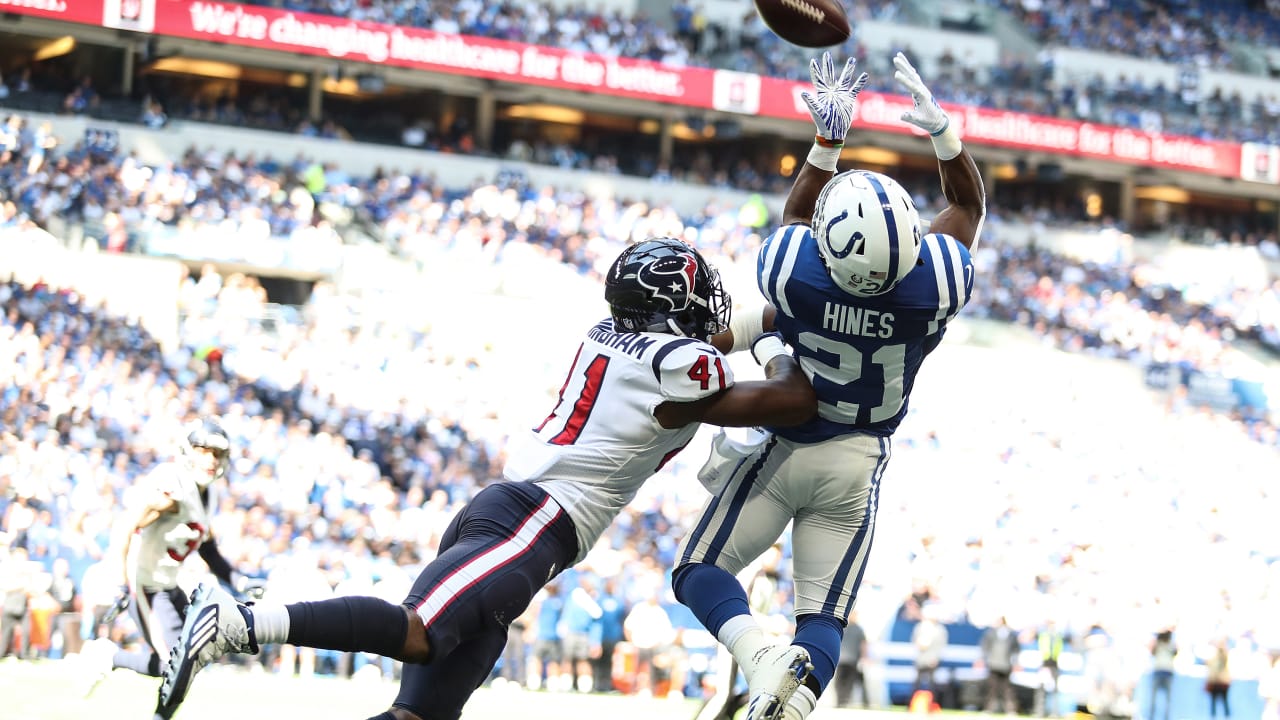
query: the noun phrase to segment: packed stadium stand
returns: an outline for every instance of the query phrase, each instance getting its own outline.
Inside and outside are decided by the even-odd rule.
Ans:
[[[244,58],[195,34],[166,36],[164,8],[187,0],[159,0],[150,28],[36,14],[5,25],[0,60],[0,573],[7,593],[24,598],[17,641],[0,653],[62,658],[99,634],[136,642],[132,621],[100,622],[115,589],[102,568],[108,532],[128,487],[170,453],[183,422],[218,414],[236,447],[215,530],[224,554],[281,602],[367,592],[398,602],[458,508],[501,475],[507,436],[546,414],[578,335],[603,315],[600,275],[620,249],[650,235],[678,236],[709,255],[740,302],[755,296],[755,253],[774,224],[811,129],[806,118],[710,104],[658,113],[653,97],[590,98],[572,89],[302,52],[305,62],[240,38]],[[1229,643],[1238,716],[1260,714],[1269,674],[1280,672],[1280,545],[1267,519],[1280,513],[1280,147],[1280,125],[1276,4],[1004,0],[951,4],[888,0],[855,4],[855,35],[843,49],[874,74],[868,97],[891,102],[890,54],[906,49],[937,82],[938,98],[968,113],[1006,110],[1026,122],[1103,123],[1114,138],[1185,139],[1235,158],[1228,172],[1020,142],[975,141],[991,192],[973,302],[921,380],[880,505],[881,527],[857,608],[872,642],[867,691],[873,705],[909,703],[914,676],[911,630],[925,615],[951,627],[944,704],[981,710],[978,636],[1003,616],[1020,635],[1020,709],[1142,716],[1150,698],[1151,637],[1175,625],[1179,651],[1175,701],[1188,717],[1203,717],[1205,663],[1219,639]],[[807,79],[807,55],[766,30],[745,1],[607,3],[288,0],[250,3],[262,13],[297,13],[560,49],[573,53],[743,74],[757,82]],[[628,630],[625,611],[596,629],[620,648],[598,673],[594,688],[701,696],[712,691],[715,642],[668,592],[673,552],[706,495],[692,478],[706,454],[705,435],[655,477],[558,593],[616,598],[627,611],[658,601],[670,626]],[[926,217],[942,207],[932,158],[872,119],[844,165],[868,164],[904,178]],[[529,664],[534,644],[558,641],[564,626],[534,606],[493,682],[566,690],[566,680]],[[791,609],[787,541],[759,573],[772,584],[761,610],[786,633]],[[303,653],[296,672],[395,674],[395,667],[371,657]],[[1052,626],[1066,634],[1062,693],[1045,701],[1040,641]],[[293,650],[273,648],[249,662],[292,675]],[[660,669],[638,668],[636,646],[657,647]]]

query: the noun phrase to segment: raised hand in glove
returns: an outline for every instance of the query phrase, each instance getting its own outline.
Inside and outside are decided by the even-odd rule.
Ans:
[[[902,115],[901,119],[924,130],[932,136],[937,136],[946,131],[949,126],[949,116],[938,104],[916,70],[900,51],[894,58],[895,80],[913,97],[914,107]]]
[[[838,76],[830,52],[824,52],[821,61],[813,58],[810,63],[810,71],[814,92],[801,92],[802,97],[808,107],[816,127],[818,136],[833,145],[843,144],[852,122],[854,102],[869,78],[865,72],[854,78],[856,59],[850,58]]]

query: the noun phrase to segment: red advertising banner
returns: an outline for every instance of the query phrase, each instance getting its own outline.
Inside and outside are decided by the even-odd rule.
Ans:
[[[479,37],[445,34],[423,29],[392,26],[274,9],[203,0],[156,0],[154,32],[158,34],[439,72],[510,81],[677,104],[709,107],[712,93],[712,71],[684,69],[643,61],[578,53],[558,49]]]
[[[103,11],[102,0],[0,0],[0,13],[9,13],[39,17],[91,25],[101,25],[103,20]]]
[[[1230,177],[1241,177],[1242,148],[1238,143],[1207,141],[1189,137],[1154,134],[1132,129],[943,103],[965,142],[1051,153]],[[909,97],[863,91],[855,106],[854,127],[897,133],[919,132],[899,119],[912,103]],[[761,82],[758,102],[761,114],[777,117],[809,120],[809,113],[800,95],[810,84],[764,77]]]
[[[679,68],[646,61],[601,56],[527,44],[372,23],[213,0],[0,0],[1,11],[241,46],[513,82],[744,114],[810,121],[800,95],[807,83],[701,68]],[[1208,141],[1032,115],[947,104],[953,120],[966,142],[1266,182],[1279,179],[1271,164],[1272,152],[1246,149],[1237,143]],[[855,126],[878,131],[904,133],[915,131],[899,119],[911,102],[907,97],[864,91],[855,107]]]

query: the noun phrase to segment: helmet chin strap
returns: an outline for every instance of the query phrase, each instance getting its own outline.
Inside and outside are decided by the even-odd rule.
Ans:
[[[680,329],[678,325],[676,325],[673,319],[667,317],[666,323],[667,327],[676,335],[682,337],[690,337],[684,331]]]

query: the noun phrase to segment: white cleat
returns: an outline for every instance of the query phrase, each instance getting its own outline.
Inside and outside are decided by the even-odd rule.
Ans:
[[[750,696],[744,720],[780,720],[788,703],[796,691],[805,681],[813,668],[808,651],[801,647],[793,645],[773,645],[757,651],[749,666],[743,667],[748,683]]]
[[[90,696],[112,671],[114,655],[117,649],[116,644],[105,638],[99,638],[88,641],[82,648],[79,659],[84,677],[82,695],[86,698]]]
[[[196,674],[213,660],[230,653],[258,653],[258,646],[252,635],[252,629],[238,602],[219,585],[202,583],[193,593],[179,640],[173,649],[164,671],[160,692],[160,713],[167,716],[172,714],[185,697]]]

